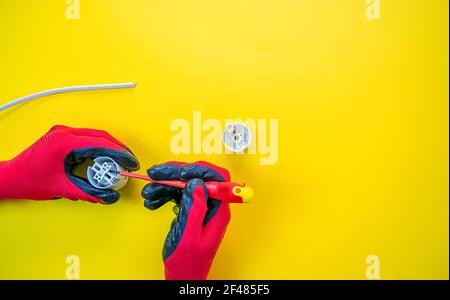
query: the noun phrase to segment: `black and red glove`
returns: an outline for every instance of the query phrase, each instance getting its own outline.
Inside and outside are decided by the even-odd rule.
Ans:
[[[35,143],[15,158],[11,160],[0,162],[0,199],[18,199],[49,200],[63,197],[73,200],[79,199],[104,204],[111,204],[116,202],[120,196],[118,192],[111,190],[101,190],[90,185],[86,179],[77,176],[72,173],[75,167],[82,164],[85,160],[107,155],[130,171],[139,169],[139,163],[128,147],[104,131],[89,129],[80,129],[61,126],[55,126]]]
[[[181,180],[189,182],[183,190],[155,183],[149,184],[143,189],[142,195],[145,199],[144,205],[151,210],[156,209],[168,202],[172,201],[176,203],[174,211],[177,216],[173,221],[165,242],[163,253],[166,279],[178,279],[201,280],[206,279],[217,251],[220,245],[231,217],[229,204],[208,197],[205,181],[230,181],[229,171],[206,162],[198,162],[191,164],[176,162],[169,162],[164,164],[155,166],[148,170],[148,176],[154,180]]]

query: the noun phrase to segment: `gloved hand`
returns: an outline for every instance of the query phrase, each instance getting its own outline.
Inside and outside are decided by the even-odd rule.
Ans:
[[[145,199],[144,205],[151,210],[156,209],[170,201],[175,201],[174,211],[177,216],[173,221],[163,249],[163,255],[166,279],[175,280],[202,280],[206,279],[215,256],[223,238],[230,219],[230,209],[228,204],[209,198],[204,181],[230,181],[229,171],[206,162],[198,162],[191,164],[176,162],[169,162],[164,164],[154,166],[148,170],[148,176],[154,180],[183,180],[189,182],[183,190],[176,188],[153,183],[146,186],[142,191],[142,195]]]
[[[79,129],[62,126],[55,126],[34,144],[15,158],[9,161],[0,162],[0,199],[22,199],[47,200],[64,197],[73,200],[79,199],[104,204],[111,204],[116,202],[120,196],[118,192],[111,190],[103,190],[95,188],[85,179],[72,174],[73,169],[87,159],[102,156],[110,157],[129,170],[136,170],[140,167],[138,161],[126,146],[104,131],[89,129]]]

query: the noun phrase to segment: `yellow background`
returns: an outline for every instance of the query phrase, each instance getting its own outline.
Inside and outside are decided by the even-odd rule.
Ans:
[[[208,160],[228,168],[236,181],[244,181],[254,187],[257,196],[250,206],[232,206],[232,220],[211,272],[210,279],[365,279],[365,257],[376,254],[381,260],[381,279],[447,279],[449,274],[448,129],[448,0],[411,0],[381,1],[381,20],[368,21],[365,16],[366,5],[364,0],[321,0],[307,1],[279,0],[225,1],[81,0],[81,20],[68,20],[65,16],[66,4],[63,0],[29,1],[0,0],[0,103],[42,90],[69,85],[135,81],[139,84],[135,90],[85,92],[53,96],[0,113],[0,160],[10,159],[28,146],[55,124],[105,129],[129,145],[140,159],[143,168],[168,160]],[[65,257],[74,254],[81,258],[81,279],[163,279],[161,248],[173,215],[169,205],[154,213],[144,209],[139,193],[144,183],[133,181],[123,191],[123,197],[117,205],[106,206],[64,200],[43,202],[0,201],[0,279],[65,279]],[[279,120],[279,160],[274,166],[260,166],[258,155],[172,155],[169,148],[171,121],[178,118],[192,119],[193,110],[201,110],[204,118],[275,118]]]

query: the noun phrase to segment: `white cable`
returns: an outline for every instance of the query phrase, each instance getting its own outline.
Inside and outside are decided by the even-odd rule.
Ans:
[[[18,104],[32,100],[37,98],[66,92],[83,91],[95,90],[112,89],[133,88],[137,85],[133,82],[128,83],[109,84],[91,85],[86,85],[67,87],[53,89],[44,91],[23,97],[3,105],[0,105],[0,112]]]

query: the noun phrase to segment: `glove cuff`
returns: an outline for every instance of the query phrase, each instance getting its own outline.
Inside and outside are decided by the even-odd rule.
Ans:
[[[38,191],[42,190],[37,183],[37,179],[32,176],[26,169],[16,166],[16,162],[13,158],[13,160],[0,162],[0,199],[37,199],[35,200],[46,199],[34,197],[27,192],[39,190]]]
[[[208,275],[210,267],[211,266],[201,269],[203,268],[197,268],[195,271],[194,269],[180,268],[175,267],[175,269],[170,266],[166,264],[165,265],[165,279],[168,280],[207,280]]]
[[[3,161],[1,162],[0,163],[0,199],[5,199],[18,198],[15,195],[14,190],[18,191],[17,183],[16,181],[11,174],[10,167],[10,161]]]

